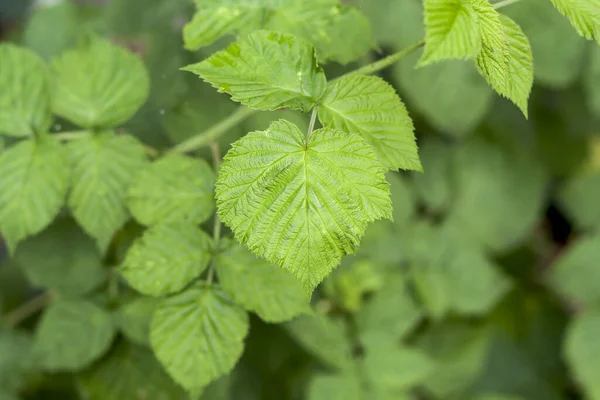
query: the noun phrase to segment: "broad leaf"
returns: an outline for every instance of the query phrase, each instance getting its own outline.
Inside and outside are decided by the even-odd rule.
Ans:
[[[183,68],[196,74],[222,92],[230,94],[233,101],[239,102],[253,109],[264,110],[273,110],[285,107],[305,111],[309,110],[322,98],[326,85],[325,76],[322,69],[318,66],[314,49],[308,42],[290,35],[266,31],[257,31],[232,44],[225,50],[216,53],[200,63]]]
[[[258,255],[291,271],[299,280],[309,294],[331,270],[338,265],[343,256],[354,252],[369,221],[391,217],[391,204],[388,184],[385,180],[384,170],[370,146],[359,136],[328,128],[316,130],[307,140],[296,126],[283,120],[273,123],[265,132],[252,132],[234,144],[220,169],[216,189],[219,214],[224,222],[231,227],[237,238]]]
[[[70,142],[68,146],[69,156],[71,161],[73,178],[72,189],[68,199],[68,204],[72,211],[73,215],[86,232],[96,239],[100,250],[104,251],[108,245],[115,231],[121,228],[129,216],[125,203],[125,197],[128,189],[134,177],[145,164],[146,158],[141,144],[130,135],[118,136],[111,132],[107,132],[99,135],[89,136]]]
[[[0,134],[19,137],[31,136],[35,133],[44,133],[49,129],[52,119],[50,111],[50,96],[47,67],[39,57],[30,51],[11,44],[0,44],[0,60],[2,60],[2,67],[0,71],[0,120]]]
[[[248,314],[234,303],[219,287],[199,283],[176,295],[165,299],[159,306],[153,318],[151,328],[151,343],[157,357],[176,381],[189,391],[201,388],[217,378],[230,372],[242,354],[244,343],[249,327]]]
[[[600,2],[597,0],[552,0],[552,4],[557,8],[559,12],[568,18],[579,34],[587,39],[593,39],[600,44]]]
[[[287,271],[256,257],[245,248],[231,240],[223,239],[219,245],[220,250],[215,259],[220,284],[225,292],[239,305],[258,314],[265,321],[274,323],[288,320],[302,313],[309,311],[309,304],[304,291],[296,279]]]
[[[600,372],[600,365],[598,361],[600,358],[600,342],[597,340],[600,335],[600,310],[596,309],[591,309],[575,317],[572,321],[569,327],[566,335],[564,353],[567,363],[574,375],[576,380],[582,385],[585,393],[590,400],[595,400],[600,399],[600,382],[598,379]]]
[[[150,226],[166,221],[186,221],[196,224],[200,224],[212,216],[214,209],[213,191],[214,179],[214,172],[204,160],[178,155],[169,155],[154,162],[146,168],[137,176],[128,193],[128,205],[134,217],[143,224]]]
[[[4,390],[9,392],[18,391],[26,387],[28,378],[34,369],[35,364],[31,357],[31,348],[32,342],[30,336],[24,332],[7,330],[0,328],[0,364],[0,393]]]
[[[53,99],[52,105],[55,113],[80,126],[88,128],[105,128],[117,126],[130,119],[146,100],[149,90],[149,77],[142,62],[137,56],[102,39],[94,38],[74,49],[64,53],[53,61],[51,65],[54,79],[52,91]]]
[[[308,389],[308,393],[307,400],[364,400],[361,384],[359,377],[351,374],[345,375],[317,375],[311,379]]]
[[[424,5],[425,22],[426,26],[425,49],[418,65],[422,66],[446,59],[471,59],[477,57],[481,47],[481,36],[478,17],[469,0],[425,0]]]
[[[135,298],[123,304],[114,315],[115,323],[127,339],[137,344],[149,346],[149,336],[151,320],[159,300],[152,297],[135,297]]]
[[[14,251],[19,242],[29,236],[39,232],[49,225],[58,213],[64,202],[69,183],[69,168],[63,147],[53,139],[46,136],[37,140],[29,140],[21,142],[0,153],[0,215],[0,230],[8,246],[9,250]]]
[[[71,219],[60,219],[41,233],[23,242],[19,247],[15,255],[17,262],[23,267],[28,278],[34,285],[55,290],[64,295],[79,296],[89,292],[104,282],[107,276],[107,271],[102,265],[101,257],[91,239],[85,235]]]
[[[210,260],[210,253],[211,241],[208,235],[192,224],[185,222],[159,224],[146,231],[143,236],[131,246],[124,261],[119,270],[131,286],[140,292],[148,295],[159,296],[177,292],[185,287],[202,273]]]
[[[185,399],[189,398],[181,387],[174,383],[156,359],[150,350],[140,346],[123,342],[120,342],[110,353],[109,355],[78,376],[78,389],[84,399],[89,400],[158,400]]]
[[[413,124],[404,105],[396,93],[392,86],[379,77],[365,76],[346,76],[330,83],[319,108],[319,119],[325,126],[339,129],[349,133],[359,133],[374,148],[378,158],[384,166],[394,169],[422,170],[417,151]]]
[[[109,349],[116,332],[110,316],[107,312],[89,301],[81,300],[56,300],[45,311],[39,323],[34,341],[33,354],[40,367],[49,371],[78,371],[86,367],[99,358]]]

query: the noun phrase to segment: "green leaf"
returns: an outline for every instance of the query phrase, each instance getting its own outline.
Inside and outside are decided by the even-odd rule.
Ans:
[[[34,341],[33,352],[36,361],[42,369],[50,371],[80,371],[102,356],[110,347],[116,332],[109,314],[104,310],[89,301],[60,299],[52,303],[45,311],[39,323]]]
[[[149,349],[122,341],[112,350],[109,355],[78,376],[77,382],[79,391],[84,400],[160,400],[183,399],[189,398],[181,387],[175,384],[165,371]]]
[[[600,207],[597,206],[600,204],[600,173],[589,173],[574,176],[561,187],[558,193],[558,199],[561,207],[578,228],[585,230],[598,230],[600,227]]]
[[[225,292],[239,305],[250,311],[256,312],[264,321],[274,323],[283,322],[310,310],[306,294],[296,279],[288,272],[255,256],[246,249],[232,240],[223,239],[219,245],[220,251],[215,259],[220,284]]]
[[[552,288],[572,302],[580,306],[593,305],[600,305],[600,293],[597,289],[600,278],[600,270],[597,266],[597,261],[600,257],[600,235],[597,234],[593,236],[583,236],[569,246],[554,263],[547,276],[548,282]]]
[[[368,223],[377,219],[391,217],[391,204],[388,184],[385,180],[384,170],[370,146],[359,136],[328,128],[316,130],[307,140],[296,126],[283,120],[273,123],[265,132],[252,132],[234,144],[221,167],[216,187],[219,216],[233,231],[238,239],[258,255],[291,271],[300,281],[305,290],[310,293],[333,268],[337,266],[344,255],[354,252]]]
[[[452,158],[453,154],[450,147],[445,145],[443,141],[429,138],[421,145],[419,153],[426,173],[416,173],[411,175],[415,190],[430,211],[437,213],[445,212],[451,206],[454,193],[451,177],[452,163]]]
[[[359,377],[349,374],[345,375],[317,375],[311,379],[308,389],[307,400],[363,400],[361,384]]]
[[[593,39],[600,44],[600,2],[597,0],[552,0],[552,3],[559,12],[568,18],[571,23],[579,34],[587,39]]]
[[[476,396],[471,400],[524,400],[524,398],[515,396],[500,394],[486,394],[484,395],[480,395]]]
[[[25,332],[7,330],[0,328],[0,354],[3,354],[0,358],[0,391],[5,390],[10,392],[15,391],[19,391],[27,386],[28,377],[34,368],[31,357],[31,338]]]
[[[128,189],[137,173],[145,164],[146,158],[142,145],[130,135],[117,136],[112,131],[96,135],[91,135],[70,142],[67,148],[71,162],[73,178],[72,188],[68,200],[68,204],[72,211],[73,215],[86,232],[96,239],[99,247],[102,252],[106,249],[114,233],[127,221],[129,214],[125,205],[125,197]]]
[[[15,255],[15,260],[23,267],[28,278],[34,285],[55,290],[62,294],[73,296],[83,295],[93,290],[106,280],[107,272],[103,267],[101,258],[92,240],[70,219],[60,219],[39,234],[23,242],[19,247]]]
[[[419,63],[420,67],[446,59],[471,59],[477,57],[481,48],[481,36],[477,14],[471,5],[471,1],[461,0],[426,0],[424,3],[425,25],[426,23],[425,49]]]
[[[141,60],[135,55],[102,39],[94,38],[74,49],[64,53],[53,61],[51,65],[54,79],[52,107],[55,113],[80,126],[87,128],[105,128],[117,126],[130,119],[146,100],[149,90],[149,77]]]
[[[600,365],[598,361],[600,358],[600,343],[598,340],[600,333],[600,311],[597,309],[592,309],[577,316],[571,322],[566,335],[564,353],[567,363],[576,379],[583,387],[585,393],[590,400],[595,400],[600,399],[600,382],[598,379],[600,372]]]
[[[308,112],[323,96],[326,86],[325,76],[322,69],[318,66],[314,49],[308,42],[290,35],[266,31],[257,31],[232,44],[225,50],[216,53],[200,63],[183,68],[198,75],[220,91],[230,94],[233,101],[239,102],[252,109],[265,110],[273,110],[285,107]]]
[[[123,263],[118,270],[132,287],[144,294],[158,296],[178,292],[199,276],[206,268],[210,259],[211,238],[195,225],[185,222],[164,223],[153,227],[146,231],[143,236],[134,243],[129,250]]]
[[[136,178],[129,191],[127,200],[129,208],[135,219],[145,225],[149,226],[168,221],[186,221],[196,224],[200,224],[212,216],[214,208],[213,192],[214,174],[212,170],[204,160],[178,155],[169,155],[154,162],[140,173]]]
[[[115,323],[126,337],[131,341],[137,344],[149,346],[149,336],[151,320],[158,304],[158,299],[151,297],[136,297],[131,300],[126,302],[119,308],[114,316]]]
[[[392,169],[422,170],[417,151],[413,124],[404,105],[392,86],[377,76],[343,76],[343,77],[330,83],[319,108],[319,119],[324,126],[336,128],[349,133],[359,133],[375,150],[376,154],[383,165]]]
[[[64,150],[58,141],[48,137],[44,137],[37,140],[25,140],[0,153],[0,215],[0,230],[8,246],[9,250],[14,251],[20,241],[43,230],[54,218],[58,213],[64,202],[69,184],[69,169]]]
[[[361,308],[364,295],[379,290],[383,284],[381,275],[378,270],[378,266],[371,260],[367,260],[348,258],[351,262],[346,263],[343,261],[341,267],[337,269],[324,280],[322,287],[322,293],[339,307],[344,310],[354,313],[358,312]]]
[[[316,313],[312,313],[307,315],[303,315],[283,324],[284,329],[307,351],[312,354],[328,366],[339,369],[345,369],[352,365],[352,358],[350,344],[347,339],[344,325],[338,321],[330,319],[323,315]]]
[[[219,287],[198,283],[185,291],[162,301],[154,315],[151,327],[151,343],[157,357],[175,380],[188,390],[200,389],[217,378],[230,372],[241,356],[244,346],[244,340],[249,328],[248,314],[235,304]]]
[[[587,65],[584,74],[585,91],[587,95],[587,102],[590,108],[596,115],[600,115],[600,48],[594,47],[591,51],[590,60]]]
[[[2,62],[2,68],[0,72],[0,115],[0,134],[19,137],[31,136],[35,133],[44,133],[49,129],[52,119],[50,111],[50,94],[48,84],[48,73],[46,65],[37,55],[30,51],[11,44],[0,44],[0,58]]]
[[[526,117],[528,116],[528,99],[533,83],[533,60],[531,47],[527,38],[518,25],[508,17],[499,14],[490,3],[484,0],[477,0],[476,5],[480,21],[482,44],[481,50],[476,60],[476,64],[480,73],[497,92],[509,99],[518,106]]]

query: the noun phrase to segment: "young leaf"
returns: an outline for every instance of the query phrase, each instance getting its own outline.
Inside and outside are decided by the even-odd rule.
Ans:
[[[600,44],[600,2],[597,0],[552,0],[552,3],[559,12],[568,18],[579,34],[587,39],[593,39]]]
[[[46,309],[39,323],[34,342],[33,353],[36,360],[44,370],[53,371],[78,371],[86,367],[103,355],[109,348],[116,332],[110,316],[107,312],[89,301],[81,300],[71,300],[61,299],[54,302]]]
[[[78,389],[84,399],[91,400],[154,400],[185,399],[189,398],[181,387],[176,384],[165,371],[149,349],[122,341],[110,352],[110,354],[77,377]]]
[[[211,217],[214,209],[213,191],[214,179],[214,174],[211,168],[204,160],[178,155],[169,155],[156,161],[146,168],[138,175],[128,193],[128,205],[134,217],[144,225],[151,226],[166,221],[187,221],[198,225]]]
[[[220,284],[225,292],[239,305],[258,314],[264,321],[274,323],[283,322],[309,310],[308,300],[304,291],[296,279],[288,272],[255,256],[242,246],[231,240],[223,239],[219,246],[221,250],[215,260]]]
[[[158,303],[158,299],[153,297],[136,297],[128,301],[119,308],[114,316],[115,323],[127,339],[140,345],[149,346],[149,336],[151,320]]]
[[[600,398],[600,382],[598,379],[600,372],[600,365],[598,361],[600,358],[600,343],[597,338],[600,337],[600,310],[593,308],[575,317],[568,328],[565,341],[566,342],[564,353],[567,363],[576,379],[583,387],[584,391],[589,399],[596,399]]]
[[[258,255],[291,271],[309,294],[338,263],[344,255],[354,252],[368,223],[377,219],[391,217],[391,204],[389,186],[385,179],[385,170],[377,160],[372,148],[359,136],[328,128],[316,130],[307,140],[295,125],[284,120],[274,122],[265,132],[253,132],[235,143],[222,164],[216,186],[216,194],[219,214],[224,222],[231,227],[237,238]]]
[[[52,224],[48,229],[22,243],[15,254],[15,258],[24,269],[27,276],[34,285],[55,290],[64,295],[79,296],[89,292],[104,282],[107,276],[106,270],[102,265],[102,261],[93,241],[83,233],[72,219],[61,219]]]
[[[471,1],[463,0],[425,0],[424,5],[425,24],[426,26],[425,49],[418,65],[423,66],[445,59],[471,59],[477,57],[481,48],[481,35],[477,15],[471,4]]]
[[[155,353],[170,375],[186,389],[193,390],[203,387],[217,378],[230,372],[242,354],[244,343],[249,327],[249,321],[247,313],[232,302],[230,298],[218,287],[199,283],[182,292],[166,299],[160,304],[152,320],[150,340]]]
[[[406,169],[423,171],[419,160],[412,122],[404,105],[396,93],[392,86],[379,77],[355,75],[345,76],[328,84],[327,90],[319,108],[319,120],[325,125],[351,133],[359,133],[374,148],[380,162],[385,166],[392,169]]]
[[[475,4],[479,17],[481,30],[482,48],[476,60],[476,64],[480,73],[497,92],[514,102],[527,118],[527,103],[533,83],[533,61],[531,49],[527,38],[517,24],[509,18],[498,13],[489,2],[482,0],[477,0]]]
[[[124,224],[129,216],[125,203],[125,197],[128,189],[135,175],[145,164],[146,158],[141,144],[130,135],[117,136],[112,131],[96,135],[92,135],[70,142],[67,147],[72,167],[73,180],[71,193],[68,198],[68,204],[72,211],[73,215],[86,232],[96,239],[98,246],[102,252],[106,249],[114,232]]]
[[[208,235],[192,224],[185,222],[164,223],[153,227],[146,231],[143,236],[134,243],[129,250],[125,259],[119,270],[131,286],[140,292],[148,295],[159,296],[177,292],[182,289],[202,273],[210,260],[210,252],[211,241]]]
[[[51,63],[54,80],[52,91],[53,99],[52,105],[55,113],[80,126],[88,128],[109,128],[123,123],[130,119],[146,100],[149,90],[149,77],[141,60],[135,55],[102,39],[93,38],[84,44],[63,54]]]
[[[183,68],[198,75],[220,91],[230,94],[233,100],[241,103],[253,109],[264,110],[273,110],[285,107],[298,110],[309,111],[323,95],[326,85],[326,80],[322,69],[318,66],[314,49],[308,42],[290,35],[266,31],[257,31],[232,44],[225,50],[216,53],[200,63]]]
[[[37,55],[30,51],[11,44],[0,44],[0,60],[2,60],[2,67],[0,71],[0,120],[0,134],[19,137],[31,136],[35,133],[46,133],[52,121],[50,110],[50,94],[48,86],[48,73],[46,65]]]
[[[0,230],[8,246],[9,250],[14,251],[19,242],[29,236],[39,232],[49,225],[59,211],[63,204],[69,184],[69,169],[64,150],[60,143],[50,137],[44,137],[37,140],[25,140],[0,153],[0,215]]]

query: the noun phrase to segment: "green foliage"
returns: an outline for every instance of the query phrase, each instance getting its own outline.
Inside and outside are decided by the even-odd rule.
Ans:
[[[564,15],[568,18],[579,34],[587,39],[595,39],[600,45],[600,4],[595,0],[552,0],[553,5]]]

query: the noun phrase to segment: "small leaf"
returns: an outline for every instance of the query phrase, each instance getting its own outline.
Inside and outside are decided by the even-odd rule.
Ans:
[[[473,8],[470,1],[462,0],[425,0],[424,5],[425,22],[426,28],[425,49],[418,66],[423,66],[446,59],[471,59],[477,57],[481,47],[481,36],[477,14]]]
[[[221,252],[217,255],[215,260],[220,284],[225,292],[239,305],[258,314],[264,321],[275,323],[285,321],[310,310],[306,294],[296,279],[287,271],[256,257],[245,248],[231,240],[224,239],[220,244]]]
[[[600,382],[598,379],[600,372],[600,365],[598,361],[600,358],[600,343],[597,338],[600,337],[600,311],[597,309],[592,309],[576,316],[571,322],[566,335],[564,353],[567,363],[578,382],[582,385],[587,398],[595,400],[600,398]]]
[[[48,226],[61,209],[65,199],[69,183],[69,169],[64,150],[59,142],[49,137],[44,137],[35,141],[31,140],[23,141],[0,153],[0,215],[0,229],[8,246],[9,250],[14,251],[18,243],[29,236],[38,233]]]
[[[119,270],[131,286],[140,292],[148,295],[157,296],[178,292],[195,279],[204,271],[210,260],[210,253],[211,241],[208,235],[192,224],[181,222],[167,223],[155,226],[146,231],[143,236],[134,243],[129,250],[123,263]]]
[[[204,160],[178,155],[169,155],[154,162],[146,168],[137,176],[128,193],[128,205],[134,217],[143,224],[149,226],[165,221],[186,221],[196,224],[202,223],[212,215],[214,208],[213,192],[214,174],[212,170]]]
[[[22,137],[31,136],[35,133],[44,133],[49,129],[52,119],[50,111],[50,94],[48,84],[48,71],[46,65],[35,53],[11,44],[0,44],[0,60],[2,60],[2,67],[0,71],[0,117],[0,134],[5,134],[9,136]]]
[[[252,132],[234,144],[221,167],[216,187],[219,216],[233,231],[238,239],[258,255],[291,271],[309,294],[333,268],[337,266],[344,255],[354,252],[368,222],[391,217],[391,204],[388,184],[385,180],[385,170],[377,160],[372,148],[359,136],[328,128],[317,130],[307,140],[296,126],[283,120],[273,123],[265,132]]]
[[[115,231],[122,227],[129,216],[125,203],[125,197],[128,189],[134,177],[145,164],[146,158],[141,144],[130,135],[118,136],[111,132],[87,136],[69,143],[68,149],[72,167],[73,180],[72,189],[68,199],[68,204],[77,220],[85,230],[89,234],[97,240],[98,246],[102,252],[106,249]]]
[[[596,0],[552,0],[552,3],[559,12],[568,18],[571,23],[579,34],[587,39],[593,39],[600,44],[600,3]]]
[[[20,245],[15,255],[15,259],[24,269],[29,280],[35,285],[55,290],[62,294],[76,296],[86,294],[104,282],[107,276],[106,270],[102,265],[101,257],[96,248],[93,241],[70,219],[60,219],[38,235],[28,239]]]
[[[56,300],[45,311],[39,323],[34,342],[33,353],[36,360],[44,370],[53,371],[79,371],[86,367],[99,358],[109,349],[116,332],[108,313],[91,302],[83,300]]]
[[[158,303],[158,299],[151,297],[137,297],[127,302],[120,307],[115,315],[115,323],[126,337],[131,341],[137,344],[149,346],[149,336],[151,320]]]
[[[146,100],[149,90],[149,77],[142,62],[137,56],[102,39],[92,38],[86,43],[73,50],[66,52],[54,60],[51,65],[54,78],[52,107],[55,113],[80,126],[87,128],[107,128],[119,125],[130,119]]]
[[[413,124],[404,105],[396,93],[392,86],[379,77],[354,75],[356,76],[344,76],[336,81],[330,82],[319,109],[319,119],[325,126],[339,129],[349,133],[359,133],[374,148],[378,158],[384,166],[394,169],[422,170],[417,151]]]
[[[265,110],[275,110],[284,107],[297,110],[308,111],[318,102],[323,95],[326,85],[325,75],[317,63],[314,49],[308,42],[290,35],[266,31],[257,31],[232,44],[225,50],[216,53],[200,63],[189,66],[183,69],[196,74],[222,92],[230,94],[233,100],[241,103],[252,109]]]
[[[151,343],[157,357],[175,380],[188,390],[200,389],[217,378],[230,372],[241,356],[244,346],[244,340],[249,330],[249,322],[247,313],[232,302],[220,288],[199,283],[178,294],[164,300],[159,306],[153,318],[151,328]]]

